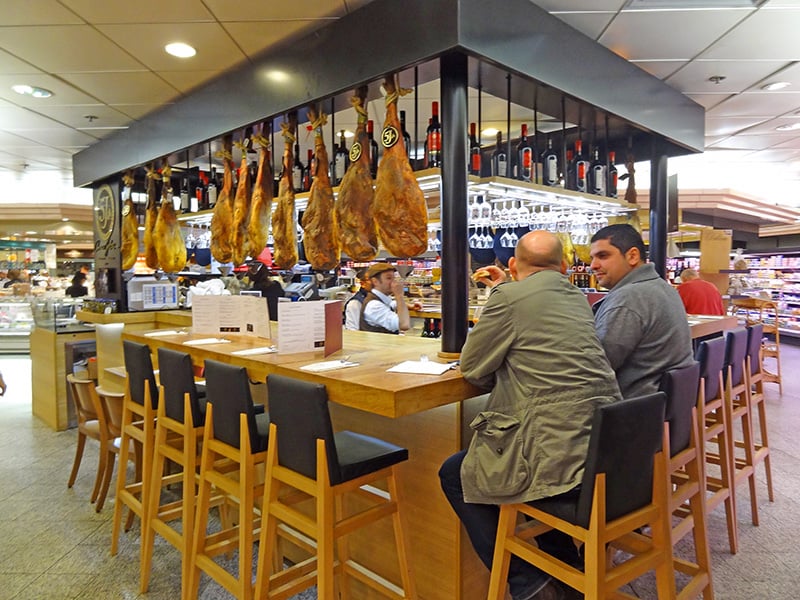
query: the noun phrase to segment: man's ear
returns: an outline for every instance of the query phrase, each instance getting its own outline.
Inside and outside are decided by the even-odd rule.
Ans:
[[[560,272],[565,275],[567,274],[568,268],[568,264],[566,260],[562,258]]]
[[[518,272],[516,266],[516,259],[513,255],[509,260],[508,266],[510,272],[512,276],[512,279],[516,281]]]
[[[640,252],[638,248],[634,246],[634,247],[630,248],[626,254],[626,259],[630,266],[635,266],[642,262],[642,258]]]

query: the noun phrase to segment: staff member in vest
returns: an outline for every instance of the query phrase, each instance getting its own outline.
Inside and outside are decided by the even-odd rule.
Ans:
[[[366,276],[373,288],[367,294],[362,303],[360,323],[360,330],[365,331],[396,334],[410,329],[410,322],[409,311],[403,296],[404,282],[398,277],[394,265],[387,263],[376,263],[369,267]]]

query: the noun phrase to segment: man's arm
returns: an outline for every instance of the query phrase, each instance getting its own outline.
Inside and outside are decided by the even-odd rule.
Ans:
[[[636,312],[621,306],[598,314],[595,319],[596,332],[612,368],[616,371],[627,361],[629,356],[638,346],[642,336],[642,321]]]
[[[396,311],[398,319],[398,329],[400,332],[407,331],[410,327],[410,319],[408,306],[406,304],[404,298],[404,282],[400,279],[395,278],[392,282],[392,294],[396,303]]]
[[[492,292],[484,308],[479,321],[470,332],[461,353],[460,364],[462,375],[473,384],[485,389],[491,389],[495,383],[495,373],[502,364],[515,337],[515,325],[512,312],[501,290],[499,289]]]

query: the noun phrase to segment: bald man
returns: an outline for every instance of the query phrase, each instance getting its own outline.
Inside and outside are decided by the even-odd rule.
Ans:
[[[721,294],[715,285],[707,281],[700,279],[698,273],[694,269],[686,268],[680,273],[681,283],[677,289],[687,314],[718,315],[724,315],[724,308]]]
[[[465,527],[475,550],[488,569],[491,565],[500,503],[532,502],[546,498],[574,503],[583,473],[593,413],[597,406],[621,399],[615,376],[596,334],[592,312],[584,294],[568,281],[560,240],[547,231],[533,231],[521,238],[508,265],[514,281],[506,283],[504,274],[498,267],[486,267],[489,276],[478,279],[493,288],[478,322],[468,336],[461,355],[461,369],[465,380],[490,391],[487,407],[470,425],[475,431],[469,450],[451,456],[439,471],[443,491]],[[514,557],[509,570],[508,586],[513,600],[547,600],[564,598],[568,592],[545,573]],[[536,539],[542,549],[567,562],[579,566],[580,559],[570,537],[551,531]],[[498,435],[505,451],[497,453]],[[493,439],[491,450],[486,442]]]

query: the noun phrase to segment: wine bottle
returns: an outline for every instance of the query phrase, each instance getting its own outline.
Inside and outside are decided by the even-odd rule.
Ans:
[[[189,210],[193,213],[198,212],[203,203],[204,193],[201,179],[198,182],[199,185],[196,187],[194,196],[190,200],[190,206]]]
[[[313,180],[313,162],[314,162],[312,149],[308,149],[307,154],[307,160],[306,164],[304,168],[303,177],[303,187],[304,191],[309,191],[311,187]]]
[[[498,131],[496,141],[495,149],[492,155],[492,171],[491,173],[493,177],[508,177],[508,159],[506,146],[503,142],[502,137],[502,132]]]
[[[609,159],[608,170],[608,175],[607,194],[609,197],[616,198],[618,197],[618,172],[615,163],[615,151],[609,151],[608,155]]]
[[[427,130],[427,168],[436,168],[441,167],[441,126],[439,122],[439,103],[435,100],[432,104],[432,111],[431,122]]]
[[[405,147],[406,154],[410,161],[411,151],[410,152],[411,145],[411,139],[406,129],[406,115],[405,111],[399,110],[401,127],[402,131],[402,135]]]
[[[594,155],[589,174],[589,192],[596,195],[602,196],[606,196],[607,174],[606,167],[606,163],[600,159],[599,148],[595,147],[594,150]]]
[[[190,206],[189,194],[188,183],[188,178],[184,177],[182,180],[180,194],[180,211],[183,213],[188,213]]]
[[[543,173],[542,184],[549,186],[557,186],[559,182],[559,165],[558,154],[553,148],[552,143],[552,139],[548,139],[547,144],[547,149],[542,157]]]
[[[476,137],[476,123],[470,123],[470,153],[469,174],[481,177],[481,147]]]
[[[211,209],[215,207],[217,200],[217,179],[216,168],[212,167],[210,176],[209,181],[206,192],[207,200],[207,208]]]
[[[575,155],[571,164],[574,174],[574,187],[569,188],[584,193],[588,191],[588,173],[590,166],[589,161],[585,159],[582,153],[582,144],[581,140],[576,140],[575,145]]]
[[[575,190],[575,175],[573,161],[573,151],[570,149],[566,149],[566,169],[565,184],[565,188],[569,190]]]
[[[336,147],[332,164],[331,173],[332,171],[332,185],[338,185],[340,184],[348,166],[349,166],[349,154],[346,147],[345,134],[345,130],[340,130],[340,144]]]
[[[374,138],[374,124],[372,120],[367,120],[367,131],[369,140],[370,154],[370,170],[372,178],[375,179],[377,174],[378,160],[378,145]]]
[[[300,159],[300,146],[296,142],[294,149],[294,159],[292,169],[292,184],[295,192],[303,192],[303,165]]]
[[[534,152],[528,140],[527,135],[528,128],[527,124],[522,124],[521,129],[521,135],[517,146],[515,172],[515,178],[524,181],[532,182],[533,178]]]

